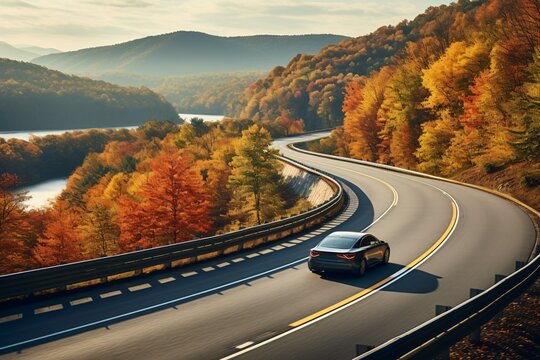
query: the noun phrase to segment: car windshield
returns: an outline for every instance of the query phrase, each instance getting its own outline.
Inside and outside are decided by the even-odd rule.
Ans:
[[[350,249],[355,244],[358,239],[353,237],[341,236],[335,235],[331,235],[323,239],[319,245],[319,246],[323,247],[341,249]]]

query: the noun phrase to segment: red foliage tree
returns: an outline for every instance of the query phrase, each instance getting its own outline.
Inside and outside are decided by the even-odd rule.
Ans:
[[[43,266],[50,266],[83,260],[84,258],[83,240],[81,235],[78,230],[78,226],[80,219],[78,215],[69,209],[64,201],[57,201],[54,207],[48,215],[49,218],[43,233],[38,239],[38,243],[34,250],[34,256],[37,262]]]
[[[25,255],[25,246],[23,240],[24,235],[29,226],[25,214],[25,208],[24,201],[29,197],[23,192],[12,192],[11,189],[20,183],[18,177],[12,174],[5,173],[0,175],[0,269],[0,273],[7,273],[24,269],[26,264]]]
[[[186,155],[179,151],[169,150],[152,160],[152,171],[147,182],[141,189],[134,198],[123,197],[119,203],[119,209],[121,236],[119,242],[121,250],[129,251],[188,240],[207,231],[211,226],[209,197],[205,190],[203,181],[199,174],[191,169]]]

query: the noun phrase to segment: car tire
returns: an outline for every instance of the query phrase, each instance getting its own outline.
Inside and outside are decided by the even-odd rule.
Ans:
[[[383,261],[381,261],[385,264],[387,264],[389,261],[390,254],[390,250],[388,249],[386,249],[383,256]]]
[[[365,259],[362,259],[360,262],[358,272],[359,276],[361,276],[365,275],[367,268],[367,263]]]

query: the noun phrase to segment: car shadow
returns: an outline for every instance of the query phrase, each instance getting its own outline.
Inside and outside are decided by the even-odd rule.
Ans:
[[[370,268],[364,276],[360,277],[351,274],[336,272],[323,273],[320,278],[327,281],[332,281],[341,283],[360,288],[367,288],[374,285],[405,268],[403,264],[390,263],[383,264]],[[438,287],[440,277],[421,270],[413,269],[398,280],[383,288],[381,291],[393,292],[414,293],[421,294],[435,291]]]

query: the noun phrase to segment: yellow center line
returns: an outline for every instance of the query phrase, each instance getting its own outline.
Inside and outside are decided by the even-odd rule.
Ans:
[[[295,327],[302,325],[326,314],[369,294],[378,289],[395,278],[391,275],[386,278],[371,286],[337,303],[292,323],[288,326]],[[457,220],[457,209],[456,204],[452,201],[452,217],[450,223],[444,232],[436,242],[426,251],[414,260],[405,266],[405,268],[411,269],[431,254],[441,245],[451,232]]]

